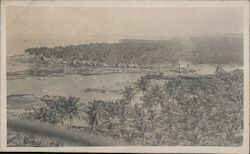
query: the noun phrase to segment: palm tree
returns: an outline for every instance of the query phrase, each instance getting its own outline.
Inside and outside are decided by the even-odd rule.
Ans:
[[[94,100],[93,102],[89,102],[87,106],[85,111],[83,111],[87,114],[88,122],[90,127],[90,131],[92,132],[96,131],[98,126],[99,126],[99,123],[103,117],[104,114],[110,114],[106,111],[104,106],[105,102],[98,100],[99,101]]]
[[[135,82],[136,88],[137,89],[143,92],[143,95],[145,93],[148,87],[149,80],[147,79],[145,79],[147,78],[143,76],[140,78]]]
[[[121,93],[123,97],[124,101],[125,99],[126,104],[132,105],[131,104],[131,100],[132,101],[135,95],[134,88],[132,88],[129,84],[129,86],[124,88]]]

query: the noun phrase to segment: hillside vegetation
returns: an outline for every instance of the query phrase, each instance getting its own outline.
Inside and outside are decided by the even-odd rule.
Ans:
[[[52,48],[44,47],[26,49],[25,52],[38,58],[43,61],[50,61],[67,65],[84,66],[82,65],[94,66],[98,65],[103,66],[116,66],[118,67],[131,65],[135,66],[145,66],[163,64],[177,64],[180,60],[187,61],[197,64],[242,64],[243,60],[243,41],[242,37],[230,36],[219,37],[219,36],[201,37],[186,39],[155,40],[121,40],[117,43],[96,43],[73,45],[63,47],[61,46],[57,46]]]
[[[143,76],[136,81],[133,86],[128,86],[121,90],[122,97],[120,99],[111,101],[96,100],[86,103],[83,107],[77,102],[81,101],[77,97],[45,96],[41,99],[44,105],[31,111],[27,111],[20,115],[20,119],[25,120],[35,120],[52,125],[58,125],[79,133],[84,132],[97,135],[105,136],[107,140],[124,141],[131,145],[187,145],[220,146],[238,146],[242,145],[243,137],[243,74],[242,70],[235,70],[231,72],[218,72],[214,75],[193,77],[183,76],[176,77],[166,80],[162,80],[165,84],[157,85],[152,83],[155,77],[151,76]],[[50,138],[42,139],[38,136],[25,134],[21,132],[16,132],[8,131],[8,146],[63,146],[64,144],[57,140]],[[79,123],[84,121],[84,126],[79,126]],[[74,123],[75,118],[79,121]]]

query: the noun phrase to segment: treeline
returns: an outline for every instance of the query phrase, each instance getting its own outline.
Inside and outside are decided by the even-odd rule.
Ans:
[[[199,37],[201,38],[183,39],[161,40],[157,41],[149,40],[122,40],[117,43],[95,43],[64,46],[66,47],[58,46],[52,48],[44,47],[26,49],[25,52],[38,58],[45,61],[50,59],[61,61],[62,63],[76,65],[95,65],[100,64],[112,66],[134,64],[140,66],[145,66],[161,64],[176,64],[181,60],[188,61],[199,64],[227,64],[231,63],[236,64],[242,64],[243,60],[243,39],[239,37]]]

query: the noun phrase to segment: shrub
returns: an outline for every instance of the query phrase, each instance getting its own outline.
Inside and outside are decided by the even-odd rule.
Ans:
[[[72,121],[73,117],[77,117],[78,115],[78,108],[77,103],[78,103],[80,99],[76,97],[70,97],[72,96],[67,97],[55,96],[44,96],[44,97],[40,99],[45,103],[45,105],[41,107],[37,108],[32,108],[34,109],[30,112],[26,112],[20,116],[21,119],[38,120],[39,120],[46,123],[53,124],[61,123],[63,126],[64,121],[68,119],[69,119],[70,124],[70,128],[72,125]]]

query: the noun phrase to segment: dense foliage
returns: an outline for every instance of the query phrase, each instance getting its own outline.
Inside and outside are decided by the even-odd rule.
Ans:
[[[67,125],[62,121],[70,121],[77,116],[79,121],[84,121],[84,128],[80,128],[72,127],[71,121],[69,129],[79,132],[83,131],[104,136],[115,141],[125,141],[132,145],[200,145],[209,146],[213,145],[220,146],[238,146],[242,145],[243,138],[242,134],[243,128],[243,74],[242,70],[235,70],[231,72],[225,72],[222,68],[218,68],[215,75],[197,76],[180,76],[166,79],[157,79],[153,76],[143,76],[132,86],[128,86],[121,90],[122,97],[115,101],[109,101],[95,100],[84,105],[79,112],[78,98],[72,97],[56,97],[46,96],[41,99],[46,105],[29,112],[25,113],[19,117],[23,119],[39,120],[46,123],[52,124]],[[38,137],[22,134],[23,137],[21,145],[29,141],[27,145],[34,144],[33,146],[47,145],[40,141]],[[55,142],[55,140],[49,139],[47,144],[52,144],[56,146],[60,146],[60,142]],[[14,142],[17,135],[11,138],[8,134],[8,144],[10,145]],[[155,84],[155,80],[161,80],[159,84]]]
[[[97,133],[100,132],[121,139],[125,140],[132,144],[145,145],[221,145],[225,146],[242,144],[243,116],[243,77],[241,71],[235,69],[235,71],[214,77],[201,77],[189,78],[183,77],[179,79],[175,79],[167,82],[161,86],[152,84],[151,86],[149,81],[143,83],[147,84],[143,86],[128,87],[124,89],[123,99],[113,102],[95,101],[89,103],[87,112],[90,130]],[[132,98],[140,92],[138,91],[144,91],[139,101]]]
[[[56,124],[61,123],[63,126],[64,122],[64,121],[69,120],[69,123],[71,127],[72,125],[71,124],[73,117],[77,117],[78,115],[78,108],[77,104],[80,99],[76,97],[70,97],[72,96],[67,97],[57,96],[44,96],[44,97],[40,99],[45,103],[45,105],[41,107],[37,108],[32,108],[34,109],[30,112],[26,112],[21,115],[20,116],[21,119],[26,120],[39,120],[39,121],[55,125]]]
[[[52,48],[45,47],[35,48],[29,48],[25,50],[25,52],[38,58],[43,61],[51,61],[59,63],[77,66],[88,65],[115,66],[119,67],[123,65],[132,64],[138,66],[146,66],[160,64],[175,64],[180,60],[184,60],[200,64],[242,64],[243,60],[243,45],[241,37],[208,37],[185,39],[176,39],[160,41],[140,40],[122,40],[117,43],[95,43],[64,46],[66,47],[59,46]]]

